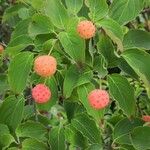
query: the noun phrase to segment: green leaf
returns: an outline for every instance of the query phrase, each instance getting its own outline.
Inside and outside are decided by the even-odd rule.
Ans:
[[[146,150],[150,148],[150,127],[146,126],[144,127],[139,127],[135,128],[131,134],[131,139],[134,147],[138,150]]]
[[[150,50],[150,33],[145,31],[139,30],[129,30],[129,31],[124,37],[123,44],[125,49],[137,48],[141,49]]]
[[[120,150],[136,150],[133,146],[129,145],[126,144],[127,145],[123,144],[125,145],[122,145]]]
[[[69,15],[68,15],[67,11],[63,5],[60,0],[47,0],[45,6],[45,12],[46,14],[51,20],[56,27],[61,29],[65,29],[67,25],[69,19]]]
[[[8,147],[9,147],[9,145],[15,141],[13,137],[10,133],[9,128],[6,126],[8,125],[0,124],[0,148],[2,149],[3,148],[4,149]]]
[[[103,150],[103,146],[99,144],[93,144],[89,146],[86,150]]]
[[[126,135],[130,133],[131,133],[131,132],[134,128],[139,126],[143,126],[143,122],[144,123],[141,119],[136,118],[131,120],[127,119],[129,118],[125,118],[123,119],[116,124],[114,129],[113,136],[114,141],[119,140],[117,139],[122,138],[122,136]]]
[[[124,134],[126,135],[123,135],[115,140],[115,143],[117,143],[122,145],[127,144],[128,145],[132,145],[129,134]]]
[[[85,69],[80,72],[78,80],[75,86],[76,87],[83,85],[87,83],[90,83],[93,78],[93,72],[92,71],[88,69]]]
[[[78,62],[84,62],[85,60],[85,41],[78,36],[77,33],[69,32],[70,33],[64,32],[60,32],[62,33],[59,33],[58,37],[63,47],[65,52],[73,59]]]
[[[77,88],[77,92],[78,92],[79,99],[83,105],[86,109],[88,114],[92,116],[92,117],[96,119],[96,120],[98,123],[103,114],[103,110],[97,110],[93,109],[90,105],[87,97],[88,97],[89,92],[95,88],[92,84],[86,84],[88,85],[83,85]]]
[[[44,50],[43,47],[46,41],[51,40],[49,39],[53,38],[52,34],[40,34],[36,36],[34,40],[35,51],[40,52],[42,52],[44,54],[48,53],[47,54],[49,53],[49,51],[47,52],[43,51]],[[52,45],[49,45],[49,49],[51,46]]]
[[[126,115],[130,117],[130,116],[135,115],[135,107],[136,109],[135,103],[135,99],[134,90],[132,86],[131,86],[126,78],[121,76],[122,75],[114,74],[113,75],[109,75],[108,78],[109,89],[111,96],[112,94],[113,99],[117,101],[120,107],[124,112]]]
[[[39,110],[43,110],[48,111],[52,108],[51,107],[55,105],[58,100],[58,86],[55,78],[53,77],[50,78],[46,80],[46,84],[50,89],[52,94],[51,98],[47,103],[41,104],[37,104]]]
[[[102,20],[97,22],[97,26],[102,27],[103,29],[106,33],[111,39],[113,42],[117,44],[119,50],[122,51],[123,49],[123,43],[122,45],[123,37],[123,30],[121,26],[114,20],[109,18],[105,19]]]
[[[31,4],[33,8],[39,10],[37,9],[42,9],[44,6],[45,1],[41,0],[27,0],[29,4],[30,3]]]
[[[91,70],[87,69],[79,70],[79,69],[76,65],[72,65],[66,72],[66,73],[63,86],[63,93],[65,97],[65,98],[69,98],[71,95],[74,89],[77,87],[85,84],[91,82],[91,80],[93,76],[93,74]]]
[[[11,147],[6,150],[18,150],[18,148],[16,147]]]
[[[82,148],[83,149],[85,149],[86,148],[88,143],[87,138],[86,138],[82,135],[80,131],[76,130],[73,126],[69,125],[65,127],[65,136],[67,140],[67,142],[68,140],[70,144],[71,142],[71,145]]]
[[[97,127],[94,121],[95,120],[89,119],[91,118],[87,116],[89,115],[83,114],[77,116],[71,121],[71,125],[79,131],[88,139],[91,144],[102,144],[100,131]]]
[[[101,19],[107,15],[108,11],[108,6],[106,2],[106,0],[87,0],[85,1],[87,6],[88,6],[90,11],[89,16],[92,21],[95,22],[99,21]]]
[[[150,62],[150,54],[147,53],[143,51],[136,49],[132,49],[124,51],[124,53],[122,55],[123,57],[127,62],[134,70],[140,77],[143,81],[144,82],[149,96],[150,96],[150,70],[149,66]]]
[[[21,53],[15,56],[11,62],[9,67],[8,76],[9,83],[12,90],[13,91],[16,93],[20,93],[21,92],[25,89],[27,82],[28,77],[32,66],[33,58],[33,54],[29,52],[24,52],[22,53]]]
[[[23,119],[26,120],[32,117],[33,115],[34,117],[34,105],[26,105],[24,108]]]
[[[24,7],[24,5],[22,4],[18,4],[16,5],[12,5],[12,6],[7,8],[5,11],[3,16],[3,20],[1,21],[5,22],[9,20],[13,17],[17,15],[18,15],[19,8],[20,9]]]
[[[77,14],[80,10],[81,9],[83,4],[83,0],[65,0],[67,7],[68,10],[74,14]]]
[[[19,18],[23,19],[21,20],[27,19],[31,16],[30,15],[29,9],[24,7],[25,8],[22,8],[18,10],[18,14]]]
[[[125,118],[126,117],[122,116],[122,114],[117,114],[113,115],[110,119],[107,120],[108,124],[112,127],[110,128],[114,128],[115,125],[121,120]]]
[[[113,45],[110,39],[106,36],[102,35],[100,38],[99,42],[97,44],[98,49],[100,53],[104,56],[107,62],[109,67],[113,67],[117,65],[116,64],[118,60],[118,58],[115,54],[115,50]]]
[[[65,101],[64,104],[64,106],[66,113],[68,121],[71,122],[71,118],[72,119],[77,115],[83,112],[85,112],[85,111],[84,107],[80,104],[76,102],[69,101]]]
[[[73,89],[74,89],[79,77],[79,72],[76,66],[74,65],[70,67],[66,72],[66,73],[63,86],[63,94],[65,98],[69,98],[71,96]]]
[[[13,39],[9,42],[8,47],[14,47],[22,44],[23,45],[28,45],[32,43],[32,39],[31,38],[30,39],[28,35],[24,34],[25,35],[21,35],[16,38]]]
[[[96,55],[94,59],[94,70],[98,72],[99,73],[99,77],[104,78],[107,74],[108,73],[107,68],[107,63],[103,55]]]
[[[32,45],[33,45],[33,41],[28,35],[24,34],[22,35],[21,35],[13,39],[11,39],[13,40],[9,42],[11,43],[9,43],[7,48],[6,49],[6,53],[7,53],[12,56],[13,56],[17,55],[20,51],[24,50],[27,46]]]
[[[9,90],[9,87],[7,81],[7,75],[1,74],[0,77],[0,92],[1,96],[8,88]]]
[[[51,149],[58,150],[65,150],[65,140],[64,129],[59,127],[55,127],[51,129],[49,135],[49,141],[51,148]]]
[[[123,72],[129,75],[133,78],[136,79],[138,79],[138,75],[136,73],[133,69],[134,68],[130,68],[132,67],[122,58],[120,58],[118,64],[119,62],[118,66]]]
[[[13,38],[13,40],[18,37],[22,35],[27,35],[28,33],[28,27],[31,20],[30,18],[26,19],[21,21],[16,25],[14,30],[11,36],[11,41]]]
[[[44,44],[42,44],[42,47],[43,47],[43,51],[48,52],[53,48],[57,41],[57,39],[49,39],[49,40],[47,40],[46,42],[44,42]],[[43,43],[43,42],[42,43]]]
[[[117,21],[119,24],[123,25],[136,18],[142,9],[143,7],[143,0],[121,0],[117,1],[119,0],[114,0],[112,4],[111,3],[110,12],[110,17]]]
[[[0,124],[0,135],[7,134],[11,133],[10,132],[8,126],[4,124]]]
[[[13,96],[11,96],[5,99],[0,107],[0,123],[2,123],[8,125],[8,127],[12,130],[10,131],[14,131],[21,122],[23,115],[25,101],[24,98],[20,97],[17,99]]]
[[[70,33],[76,33],[77,31],[77,26],[80,21],[80,18],[78,17],[72,17],[70,18],[69,19],[67,25],[66,32],[68,33],[72,32]],[[78,34],[78,36],[79,36],[79,35]]]
[[[150,0],[145,0],[144,3],[145,8],[146,7],[150,7]]]
[[[25,139],[22,143],[22,149],[25,150],[47,150],[48,149],[46,145],[43,143],[35,139],[29,138],[27,139]]]
[[[4,135],[0,135],[0,147],[1,149],[5,149],[9,147],[11,143],[15,142],[15,141],[12,135],[10,134],[2,134]]]
[[[47,130],[41,123],[37,122],[30,121],[26,122],[18,126],[18,128],[16,130],[16,135],[19,137],[25,137],[23,138],[27,137],[34,138],[38,140],[45,140],[45,135],[47,132]]]
[[[32,18],[32,20],[29,26],[29,35],[34,38],[39,34],[47,34],[52,32],[53,30],[53,26],[49,18],[49,17],[46,16],[41,14],[35,14]]]

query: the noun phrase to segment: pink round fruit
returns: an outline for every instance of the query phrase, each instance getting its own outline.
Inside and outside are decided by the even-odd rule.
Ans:
[[[42,84],[39,84],[35,86],[32,90],[32,96],[34,100],[36,103],[41,103],[39,104],[45,103],[49,101],[51,97],[51,91],[50,90],[46,85]]]
[[[34,64],[34,71],[39,75],[43,77],[48,77],[54,75],[56,71],[57,67],[57,63],[56,59],[52,56],[46,55],[42,55],[44,56],[40,56],[35,59]]]
[[[78,24],[77,29],[77,31],[79,34],[81,38],[85,39],[89,39],[95,36],[96,28],[94,24],[90,21],[84,20],[86,21],[82,21]]]
[[[0,54],[2,54],[4,50],[3,44],[2,46],[0,43]]]
[[[109,99],[109,95],[106,90],[96,89],[92,91],[91,91],[88,96],[89,104],[90,104],[92,108],[97,109],[103,109],[104,108],[109,104],[110,100]]]
[[[144,115],[143,117],[142,115],[142,120],[146,122],[150,122],[150,116],[146,115]]]

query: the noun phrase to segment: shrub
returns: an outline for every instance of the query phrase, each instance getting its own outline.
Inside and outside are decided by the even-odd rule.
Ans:
[[[37,150],[71,150],[75,149],[92,150],[109,150],[113,149],[126,150],[145,150],[150,149],[150,127],[149,125],[150,107],[150,25],[149,20],[150,12],[149,8],[150,4],[150,0],[22,0],[10,1],[0,0],[2,10],[5,9],[2,19],[2,29],[0,52],[0,97],[1,101],[0,108],[0,149],[15,150],[19,149],[28,150],[34,149]],[[6,33],[7,29],[11,34],[11,39]]]

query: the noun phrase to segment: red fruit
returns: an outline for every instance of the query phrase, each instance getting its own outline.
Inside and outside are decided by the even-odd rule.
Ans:
[[[144,116],[142,116],[142,120],[146,122],[150,122],[150,116],[146,115]]]
[[[34,71],[39,75],[43,77],[48,77],[53,75],[54,74],[55,74],[57,67],[57,62],[55,58],[51,56],[47,55],[42,55],[44,56],[40,56],[35,59],[34,64]]]
[[[84,39],[89,39],[93,37],[94,37],[96,30],[96,26],[95,28],[94,24],[90,21],[85,20],[87,21],[82,21],[78,24],[77,29],[78,34],[79,32],[80,37],[82,37]]]
[[[3,45],[0,44],[0,54],[3,53],[4,49]]]
[[[35,86],[32,90],[32,96],[36,103],[45,103],[50,100],[51,96],[51,91],[50,90],[46,85],[42,84],[39,84]]]
[[[107,91],[99,89],[94,89],[96,90],[91,91],[88,96],[88,99],[91,106],[92,107],[95,109],[102,109],[106,107],[109,103],[109,93],[108,95]]]

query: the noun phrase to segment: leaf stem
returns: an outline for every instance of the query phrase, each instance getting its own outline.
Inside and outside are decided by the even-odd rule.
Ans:
[[[56,40],[52,46],[48,54],[49,56],[54,48],[55,44],[57,40]]]
[[[99,89],[102,89],[102,80],[103,79],[99,78]]]

